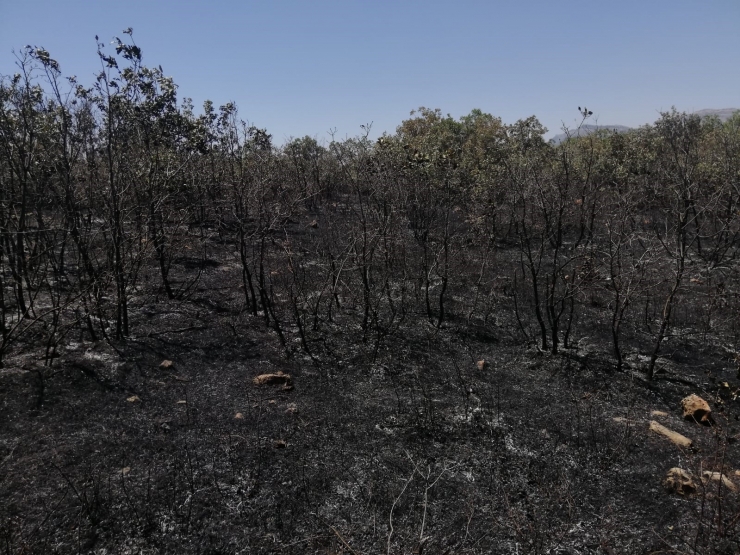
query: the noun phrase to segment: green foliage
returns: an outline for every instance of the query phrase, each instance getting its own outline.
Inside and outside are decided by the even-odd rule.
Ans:
[[[0,264],[4,269],[4,313],[2,354],[20,333],[16,326],[33,311],[34,296],[60,282],[35,269],[76,267],[69,307],[100,322],[113,321],[112,334],[121,338],[129,334],[128,303],[148,262],[155,261],[163,290],[170,299],[186,295],[199,275],[173,280],[169,269],[183,257],[187,226],[199,226],[203,241],[210,231],[238,243],[247,306],[279,328],[279,303],[271,296],[268,237],[281,233],[295,212],[344,208],[356,221],[323,247],[336,271],[336,244],[347,238],[342,256],[352,260],[362,279],[363,332],[396,310],[392,282],[401,280],[390,266],[397,263],[416,277],[415,285],[402,284],[401,291],[414,290],[430,320],[441,327],[446,315],[447,284],[455,280],[454,260],[468,256],[472,244],[490,257],[498,240],[515,245],[522,260],[514,276],[518,293],[535,320],[543,349],[565,342],[584,286],[573,278],[585,258],[634,262],[662,247],[676,269],[677,253],[713,268],[735,259],[739,243],[740,113],[723,123],[670,110],[653,125],[621,134],[602,131],[552,145],[543,140],[547,131],[534,115],[510,124],[477,109],[457,119],[439,109],[418,108],[391,133],[370,142],[368,125],[361,136],[322,144],[308,135],[275,147],[268,132],[242,120],[236,105],[205,102],[198,114],[190,99],[179,100],[177,84],[160,67],[147,66],[129,27],[110,47],[98,42],[99,71],[92,85],[62,75],[60,65],[45,48],[28,46],[18,54],[18,72],[0,79]],[[684,284],[682,268],[671,297],[666,296],[667,281],[656,279],[650,286],[674,303]],[[377,271],[386,279],[383,294],[374,291]],[[60,296],[52,315],[57,319],[65,309]],[[383,268],[376,267],[379,249],[386,249]],[[615,270],[614,283],[634,283]],[[593,112],[579,108],[584,123]],[[57,329],[46,319],[40,329]],[[62,231],[28,233],[30,228]],[[338,287],[334,274],[325,279]]]

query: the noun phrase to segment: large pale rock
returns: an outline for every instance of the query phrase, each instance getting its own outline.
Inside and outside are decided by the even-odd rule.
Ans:
[[[676,432],[669,429],[655,421],[650,421],[649,430],[665,437],[678,446],[685,448],[689,448],[692,444],[692,440]]]
[[[682,400],[681,405],[683,411],[683,415],[685,419],[693,420],[698,423],[705,425],[711,425],[712,423],[711,409],[708,403],[698,395],[692,394]]]
[[[669,491],[682,495],[691,495],[696,493],[697,489],[696,484],[691,475],[686,471],[678,467],[674,467],[669,470],[663,482],[664,487]]]
[[[278,385],[282,384],[284,390],[289,390],[293,388],[291,376],[280,371],[279,372],[260,375],[254,378],[253,383],[258,386],[267,385]]]

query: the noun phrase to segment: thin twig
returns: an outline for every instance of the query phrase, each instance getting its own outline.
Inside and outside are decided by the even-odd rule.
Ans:
[[[413,479],[417,471],[417,466],[414,462],[407,450],[406,455],[412,463],[413,469],[411,474],[404,485],[403,489],[396,498],[393,503],[389,515],[389,531],[387,541],[387,555],[390,555],[391,545],[391,539],[394,531],[393,524],[393,514],[395,507]]]
[[[343,545],[354,555],[362,555],[359,552],[355,551],[343,537],[336,528],[323,519],[321,516],[315,513],[311,513],[315,516],[334,533]]]

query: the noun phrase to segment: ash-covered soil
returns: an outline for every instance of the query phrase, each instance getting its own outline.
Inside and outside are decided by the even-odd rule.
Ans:
[[[132,298],[133,336],[125,341],[91,341],[82,327],[71,332],[51,367],[42,366],[43,352],[30,350],[9,360],[0,373],[0,550],[4,553],[287,553],[357,554],[590,553],[735,553],[740,551],[738,494],[719,482],[698,480],[704,470],[719,471],[740,486],[737,434],[738,382],[732,362],[720,347],[688,339],[666,359],[654,383],[648,384],[637,371],[614,372],[607,345],[585,337],[562,355],[544,354],[518,339],[507,319],[474,325],[453,316],[439,329],[420,314],[408,314],[398,331],[375,351],[342,317],[342,307],[305,353],[296,327],[284,326],[287,348],[261,317],[248,314],[239,291],[240,269],[225,252],[215,252],[190,298],[172,302],[156,294]],[[680,400],[695,392],[712,406],[715,425],[706,427],[682,418]],[[671,467],[681,467],[697,478],[694,496],[666,492],[663,480]],[[692,448],[681,448],[647,429],[651,419],[693,440]],[[281,371],[291,376],[292,388],[253,384],[256,376]]]

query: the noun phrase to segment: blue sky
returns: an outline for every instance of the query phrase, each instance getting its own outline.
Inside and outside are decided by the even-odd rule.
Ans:
[[[47,48],[66,74],[76,74],[82,83],[91,83],[99,64],[95,52],[95,34],[107,43],[129,25],[148,65],[161,65],[179,86],[179,95],[192,97],[198,106],[207,98],[218,105],[235,100],[242,118],[268,130],[280,144],[290,137],[309,135],[325,140],[333,127],[339,137],[358,135],[362,124],[373,122],[373,136],[391,131],[419,105],[439,109],[458,118],[476,107],[510,122],[535,114],[554,135],[563,124],[575,125],[578,106],[588,106],[602,124],[638,125],[656,120],[660,110],[740,107],[740,0],[492,1],[313,0],[309,1],[164,1],[0,0],[0,74],[14,73],[12,50],[28,44]]]

